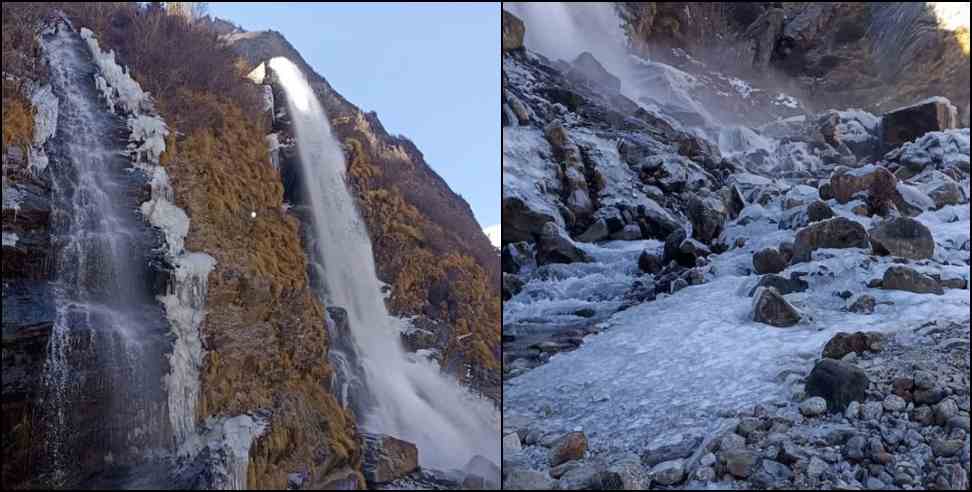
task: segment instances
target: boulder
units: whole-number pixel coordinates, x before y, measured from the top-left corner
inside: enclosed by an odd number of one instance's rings
[[[610,487],[605,487],[607,484],[602,480],[602,488],[599,490],[648,490],[650,486],[650,479],[647,474],[638,457],[634,455],[630,455],[619,459],[609,466],[607,473],[613,475],[618,478],[618,483]]]
[[[507,435],[503,438],[502,443],[502,447],[504,455],[512,455],[518,453],[522,450],[522,446],[520,436],[515,432]]]
[[[824,398],[818,397],[811,397],[804,401],[799,406],[799,410],[802,415],[806,417],[816,417],[822,415],[827,412],[827,402]]]
[[[643,239],[641,227],[635,225],[627,225],[622,230],[612,234],[611,239],[618,241],[635,241]]]
[[[920,294],[925,294],[944,295],[944,290],[939,279],[917,272],[911,268],[900,266],[892,266],[885,272],[881,286],[884,290],[892,290],[905,291]]]
[[[874,313],[877,305],[876,299],[872,296],[868,295],[860,295],[849,308],[849,311],[853,313],[869,315]]]
[[[882,197],[886,200],[892,200],[896,195],[898,180],[891,172],[881,166],[870,165],[855,169],[849,169],[845,167],[840,167],[835,170],[831,178],[831,192],[840,205],[848,203],[857,195],[865,192],[872,197]]]
[[[883,156],[886,161],[900,165],[899,172],[907,171],[910,175],[917,175],[927,170],[933,169],[945,172],[955,173],[956,176],[968,175],[970,171],[970,151],[969,129],[965,128],[960,130],[951,130],[930,133],[913,142],[908,143]]]
[[[362,471],[368,483],[376,484],[387,483],[403,477],[418,469],[418,450],[414,444],[385,435],[362,433]]]
[[[957,110],[946,98],[937,97],[923,101],[911,106],[894,110],[884,115],[882,122],[882,141],[886,150],[890,150],[912,141],[929,133],[958,127],[958,115]]]
[[[788,263],[783,255],[775,248],[767,248],[756,253],[753,258],[754,271],[758,274],[762,275],[769,274],[776,274],[781,272],[787,268]]]
[[[616,93],[620,92],[621,86],[621,80],[607,71],[596,59],[590,52],[583,52],[571,63],[571,68],[567,73],[567,77],[572,80],[586,82],[595,87],[607,89],[612,93]]]
[[[794,293],[804,292],[809,288],[809,284],[793,274],[790,279],[785,278],[778,275],[765,275],[760,280],[755,288],[749,293],[749,297],[753,297],[758,290],[763,287],[776,289],[782,295],[788,295]]]
[[[545,211],[536,209],[522,199],[515,197],[504,197],[502,201],[502,228],[504,242],[532,242],[541,233],[544,226],[550,222],[557,222],[558,218]]]
[[[684,230],[678,229],[667,237],[664,247],[663,264],[667,265],[674,261],[680,265],[687,268],[692,268],[696,266],[696,258],[690,255],[683,254],[681,246],[687,239],[687,235]]]
[[[661,272],[664,266],[661,258],[659,258],[656,254],[650,253],[646,250],[640,255],[638,264],[640,271],[650,274],[657,274]]]
[[[504,246],[501,251],[502,272],[510,274],[518,274],[522,268],[526,266],[530,261],[530,247],[527,243],[522,242],[518,243],[511,243]]]
[[[590,257],[572,241],[563,229],[553,222],[549,222],[543,226],[537,245],[537,261],[539,265],[545,265],[555,263],[565,263],[586,262],[590,262]]]
[[[578,242],[592,243],[603,240],[609,237],[610,233],[609,227],[605,219],[598,219],[589,227],[587,229],[584,233],[577,237]]]
[[[663,486],[673,486],[682,482],[685,477],[684,461],[679,459],[658,464],[651,471],[651,475],[657,483]]]
[[[860,354],[870,351],[878,351],[874,349],[880,349],[883,338],[879,333],[872,333],[858,332],[851,334],[841,332],[836,334],[825,346],[821,355],[825,358],[840,360],[850,353]]]
[[[524,44],[525,26],[522,20],[504,9],[502,12],[502,39],[501,46],[502,52],[506,52],[524,49]]]
[[[551,449],[549,457],[550,466],[554,467],[567,462],[582,459],[586,453],[588,444],[586,436],[582,433],[578,432],[573,432],[564,436],[554,443]]]
[[[845,362],[825,358],[816,364],[806,381],[806,394],[811,397],[817,396],[827,400],[828,410],[832,413],[843,413],[852,401],[862,402],[866,401],[868,389],[870,382],[866,373],[859,368]]]
[[[935,251],[935,243],[931,231],[921,223],[916,220],[906,217],[900,217],[883,223],[870,230],[868,234],[874,253],[883,256],[891,256],[913,260],[931,259]]]
[[[752,475],[760,458],[755,452],[744,449],[738,449],[734,450],[721,452],[719,458],[722,465],[726,472],[739,479],[747,479]]]
[[[688,202],[686,213],[693,226],[693,232],[692,237],[704,244],[710,244],[721,235],[725,224],[727,220],[727,213],[721,201],[713,198],[701,198],[693,196]]]
[[[503,301],[507,301],[521,292],[524,284],[523,281],[514,275],[503,273],[502,278],[502,297]]]
[[[786,300],[775,288],[762,288],[756,293],[753,310],[754,312],[753,317],[754,321],[782,328],[791,327],[799,323],[802,318],[799,312],[791,305]]]
[[[869,247],[867,232],[860,223],[841,217],[835,218],[813,224],[797,232],[794,248],[794,256],[791,264],[797,264],[811,261],[813,251],[820,249],[835,249],[858,248],[864,249]]]
[[[503,490],[554,490],[555,482],[545,473],[532,470],[518,469],[509,472],[506,476],[503,485]]]

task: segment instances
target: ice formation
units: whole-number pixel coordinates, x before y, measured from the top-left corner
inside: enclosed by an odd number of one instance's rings
[[[250,450],[254,441],[266,431],[269,425],[263,416],[244,414],[232,417],[210,418],[202,425],[201,430],[189,436],[180,448],[179,454],[183,456],[195,456],[207,448],[211,456],[220,457],[213,461],[211,470],[214,488],[224,490],[246,490]]]
[[[17,243],[18,243],[19,239],[18,235],[14,233],[2,232],[2,246],[7,247],[16,247]]]
[[[117,64],[113,52],[104,53],[91,30],[82,28],[81,33],[99,69],[96,82],[110,109],[127,117],[130,133],[130,150],[134,168],[147,173],[151,180],[152,193],[149,201],[142,204],[141,211],[148,222],[162,231],[165,239],[165,253],[175,267],[172,285],[168,293],[158,298],[164,307],[175,339],[172,353],[169,357],[171,372],[164,377],[169,399],[169,415],[177,446],[195,434],[195,418],[199,389],[199,373],[202,366],[203,350],[199,330],[205,314],[204,310],[207,293],[207,280],[216,263],[210,255],[185,251],[184,242],[189,230],[189,219],[185,212],[173,203],[174,195],[165,169],[159,165],[159,159],[165,150],[165,139],[169,132],[162,118],[156,113],[151,99],[125,69]]]

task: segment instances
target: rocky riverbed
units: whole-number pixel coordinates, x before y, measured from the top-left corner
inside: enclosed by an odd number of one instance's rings
[[[786,488],[911,489],[968,487],[969,130],[957,128],[959,112],[948,99],[933,97],[877,114],[859,109],[812,109],[814,100],[751,97],[771,89],[736,78],[739,90],[725,91],[703,61],[673,66],[628,55],[630,66],[612,74],[618,63],[586,53],[571,61],[551,59],[521,43],[532,24],[509,21],[504,44],[504,486],[508,489]],[[738,124],[712,124],[700,101],[720,98],[746,100],[725,105],[754,111]]]

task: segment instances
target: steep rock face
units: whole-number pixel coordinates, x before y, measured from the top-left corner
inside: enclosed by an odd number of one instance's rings
[[[780,84],[796,88],[817,107],[862,107],[873,112],[882,112],[933,96],[945,96],[962,109],[969,103],[969,33],[967,27],[954,31],[941,29],[933,6],[929,3],[889,4],[850,2],[783,2],[784,24],[768,43],[771,54],[768,74]],[[759,23],[771,9],[771,2],[719,3],[689,2],[622,2],[619,9],[626,22],[626,29],[637,51],[673,63],[673,49],[681,49],[713,66],[747,71],[766,43],[761,37],[766,26]]]
[[[306,63],[297,51],[278,33],[270,31],[229,35],[224,38],[253,68],[277,55],[290,59],[307,75],[331,121],[332,129],[345,148],[349,178],[374,245],[379,278],[391,286],[390,310],[396,315],[419,317],[417,322],[435,333],[431,346],[408,346],[412,350],[424,348],[438,349],[443,369],[484,394],[499,400],[499,364],[500,272],[499,257],[475,220],[467,203],[449,189],[446,183],[426,164],[422,155],[410,140],[387,134],[375,113],[365,113],[342,97]],[[287,165],[296,157],[286,150],[282,167],[288,200],[296,205],[301,204],[296,167]]]
[[[227,115],[224,132],[258,145],[236,145],[218,138],[209,129],[199,130],[179,142],[172,141],[163,161],[171,176],[177,203],[192,219],[186,248],[210,253],[217,261],[217,267],[210,276],[206,319],[201,331],[208,352],[202,376],[202,394],[196,416],[232,416],[260,409],[272,411],[269,430],[253,447],[248,481],[251,487],[285,488],[288,473],[309,471],[309,484],[320,484],[332,473],[346,468],[359,469],[360,459],[354,420],[326,389],[332,372],[326,361],[328,347],[323,308],[310,288],[306,272],[307,261],[301,246],[298,220],[283,210],[283,188],[278,174],[270,167],[260,128],[251,124],[235,108],[224,106],[212,109]]]
[[[270,166],[261,123],[239,108],[246,105],[229,93],[214,94],[188,81],[175,97],[158,100],[173,132],[162,160],[170,175],[175,203],[192,218],[185,248],[211,254],[219,264],[210,276],[205,321],[199,330],[206,355],[201,372],[201,393],[196,410],[196,424],[210,417],[224,418],[257,413],[266,417],[267,430],[254,442],[240,487],[281,489],[288,486],[288,474],[302,474],[304,488],[360,488],[364,485],[357,432],[353,418],[328,391],[331,370],[327,361],[328,342],[323,308],[309,287],[297,218],[285,213],[281,176]],[[28,156],[30,137],[8,131],[8,114],[8,90],[4,82],[3,415],[3,487],[39,483],[38,473],[48,466],[38,450],[44,443],[43,430],[33,420],[47,355],[47,340],[54,315],[49,286],[51,245],[46,241],[50,206],[50,171],[31,172]],[[96,13],[69,8],[68,15],[76,24],[93,26],[108,49],[118,49],[118,63],[135,62],[129,68],[137,80],[150,73],[143,64],[168,60],[125,59],[135,29],[130,21],[101,25],[91,19],[124,19],[138,8],[129,4],[104,4]],[[93,438],[75,443],[99,461],[79,463],[91,474],[112,466],[111,454],[102,457],[98,434],[116,433],[82,423],[76,428]],[[150,186],[143,180],[124,192],[133,200],[144,200]],[[4,5],[4,64],[7,68],[8,6]],[[153,286],[160,295],[165,292],[167,279],[161,274]],[[8,228],[16,229],[18,237],[8,248]],[[92,410],[106,395],[90,394]],[[37,4],[42,19],[54,7]],[[204,472],[185,483],[205,483]],[[120,479],[109,477],[106,486],[117,487]],[[169,471],[153,469],[147,473],[162,476]],[[135,476],[146,471],[136,467],[129,471]],[[173,35],[186,35],[176,24]],[[106,475],[130,473],[114,469]],[[88,484],[98,489],[98,477]]]

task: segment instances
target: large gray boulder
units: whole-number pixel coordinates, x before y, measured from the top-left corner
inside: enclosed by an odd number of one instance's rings
[[[564,263],[587,262],[591,261],[590,257],[574,243],[563,229],[553,222],[549,222],[543,226],[538,240],[537,249],[537,261],[539,265],[543,265],[555,263]]]
[[[781,328],[791,327],[799,323],[802,318],[800,314],[775,288],[770,287],[768,288],[762,288],[756,293],[753,310],[753,319],[757,322]]]
[[[891,256],[913,260],[923,260],[932,258],[935,251],[935,243],[931,231],[921,223],[916,220],[906,217],[901,217],[883,223],[870,230],[868,234],[874,253],[883,256]]]
[[[599,61],[590,52],[583,52],[572,62],[571,67],[567,74],[568,78],[588,83],[596,87],[607,89],[612,93],[619,93],[621,88],[621,80],[607,71]]]
[[[794,254],[791,264],[797,264],[811,261],[813,252],[819,249],[836,249],[859,248],[866,249],[870,247],[867,232],[860,223],[841,217],[819,222],[798,231],[794,246]]]

